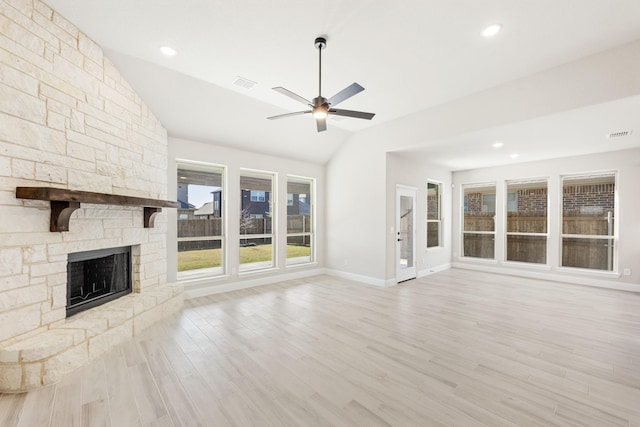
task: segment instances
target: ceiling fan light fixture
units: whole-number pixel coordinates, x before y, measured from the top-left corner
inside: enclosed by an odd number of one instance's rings
[[[323,119],[327,118],[328,114],[328,110],[324,107],[322,106],[318,106],[320,107],[315,107],[313,108],[313,112],[312,114],[315,119]]]

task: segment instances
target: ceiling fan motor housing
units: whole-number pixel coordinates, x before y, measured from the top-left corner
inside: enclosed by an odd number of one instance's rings
[[[313,98],[312,102],[314,107],[319,107],[326,106],[328,109],[329,105],[327,98],[321,96],[317,96],[319,97]]]

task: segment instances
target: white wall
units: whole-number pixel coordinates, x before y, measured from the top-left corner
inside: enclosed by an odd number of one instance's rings
[[[327,255],[326,264],[329,269],[345,273],[350,278],[378,285],[385,285],[385,265],[384,261],[386,242],[385,228],[386,208],[385,192],[386,160],[384,151],[380,148],[374,149],[366,138],[360,138],[356,134],[350,141],[327,165],[327,191],[326,220],[328,225],[327,232]]]
[[[227,229],[226,236],[227,270],[224,276],[185,283],[185,292],[187,296],[203,295],[210,293],[242,287],[248,284],[259,284],[274,281],[286,274],[305,275],[324,266],[325,250],[325,189],[324,167],[320,165],[233,149],[228,147],[176,138],[169,138],[168,169],[168,198],[175,201],[177,195],[177,176],[176,159],[195,161],[227,166],[227,170],[225,199],[227,208]],[[276,252],[276,267],[267,271],[248,272],[240,274],[238,270],[239,259],[240,175],[241,168],[272,172],[277,174],[276,192],[278,199],[276,207],[278,237],[286,234],[286,211],[287,175],[294,175],[316,179],[315,197],[316,203],[315,263],[310,264],[286,267],[286,239],[277,239]],[[177,243],[175,238],[169,238],[167,247],[168,255],[168,276],[171,281],[177,281]],[[168,236],[176,236],[176,211],[172,210],[168,216]]]
[[[451,261],[452,248],[451,243],[451,209],[452,205],[451,192],[452,175],[450,171],[437,165],[432,165],[425,161],[408,157],[399,153],[387,153],[387,193],[395,195],[396,185],[404,185],[417,188],[416,211],[416,252],[415,257],[418,275],[419,276],[448,267]],[[426,239],[427,179],[441,183],[442,226],[442,247],[426,248]],[[396,207],[395,203],[386,205],[387,230],[386,255],[386,280],[394,283],[396,276],[396,235],[392,230],[396,223]]]
[[[386,153],[426,144],[442,138],[557,113],[640,94],[640,40],[632,43],[594,55],[439,106],[358,132],[350,138],[344,146],[327,164],[327,222],[332,225],[327,234],[327,268],[376,284],[385,284],[391,276],[389,258],[393,252],[390,247],[388,208],[395,204],[395,191],[389,192],[386,167]]]
[[[454,192],[453,197],[453,260],[456,266],[468,268],[478,268],[514,274],[534,275],[538,277],[546,276],[560,280],[618,288],[640,290],[640,269],[637,264],[640,259],[640,247],[637,242],[640,241],[640,197],[638,197],[638,183],[640,183],[640,149],[630,150],[528,163],[458,172],[453,173]],[[495,244],[496,260],[489,261],[461,258],[461,184],[479,182],[497,182],[496,199],[498,207],[502,206],[504,197],[506,180],[537,177],[548,178],[549,210],[550,214],[548,250],[547,257],[548,266],[531,265],[524,263],[504,262],[505,244],[503,237],[505,211],[498,208],[496,212],[496,237]],[[590,271],[580,271],[560,268],[560,218],[562,190],[561,175],[597,171],[618,171],[617,193],[618,213],[617,221],[619,241],[617,247],[619,273],[625,268],[631,268],[632,276],[622,276],[618,273]]]

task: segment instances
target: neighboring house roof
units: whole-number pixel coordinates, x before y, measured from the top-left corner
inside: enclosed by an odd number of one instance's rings
[[[198,216],[199,215],[213,215],[213,202],[207,202],[194,212],[194,215]]]
[[[178,202],[180,205],[180,209],[194,209],[195,207],[195,206],[187,202],[180,200],[178,200]]]

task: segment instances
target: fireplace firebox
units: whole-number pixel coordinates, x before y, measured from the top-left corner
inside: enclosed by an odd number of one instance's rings
[[[68,254],[67,275],[67,303],[66,312],[67,318],[72,315],[115,299],[131,292],[131,247],[120,247]]]

